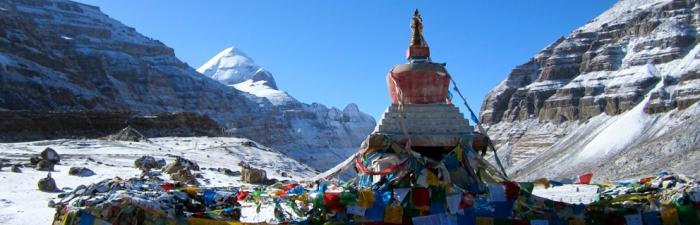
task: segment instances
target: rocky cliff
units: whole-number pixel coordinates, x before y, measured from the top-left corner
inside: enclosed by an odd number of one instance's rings
[[[521,178],[531,178],[544,175],[565,177],[589,170],[606,177],[616,178],[654,172],[662,168],[689,173],[699,173],[696,169],[686,170],[688,165],[697,165],[699,143],[690,135],[700,129],[697,125],[698,114],[693,114],[700,96],[700,48],[698,44],[698,28],[700,24],[700,2],[695,0],[621,0],[608,10],[579,29],[547,46],[527,62],[513,69],[506,79],[489,92],[481,108],[481,120],[489,129],[489,133],[503,152],[510,172]],[[661,165],[665,161],[677,162],[672,165]]]
[[[95,112],[99,115],[110,115],[115,112],[128,112],[140,117],[166,112],[189,112],[211,118],[230,135],[245,137],[282,150],[297,151],[312,149],[319,152],[328,147],[355,149],[362,142],[356,137],[368,134],[375,121],[370,117],[355,117],[361,114],[356,106],[349,106],[346,113],[336,109],[329,109],[320,105],[299,105],[293,107],[309,109],[297,111],[284,107],[268,98],[227,86],[240,81],[230,79],[237,77],[242,81],[263,82],[266,87],[276,90],[276,85],[270,73],[255,66],[253,62],[240,61],[234,65],[220,64],[221,68],[237,68],[234,74],[224,74],[215,80],[196,71],[176,57],[173,50],[156,40],[143,36],[131,28],[103,14],[97,7],[64,0],[0,0],[0,110],[11,111],[29,111],[40,114],[53,112],[83,114]],[[287,119],[296,117],[311,121],[298,126]],[[332,164],[339,162],[342,157],[324,158],[323,163]],[[298,154],[289,152],[292,156],[304,158]],[[36,117],[41,118],[52,115],[47,114]],[[130,114],[115,117],[130,117]],[[227,82],[218,82],[228,78]]]

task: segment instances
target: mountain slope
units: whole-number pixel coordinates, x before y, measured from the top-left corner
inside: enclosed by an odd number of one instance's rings
[[[481,119],[489,129],[489,133],[502,151],[509,171],[519,178],[525,179],[544,176],[567,177],[590,170],[598,174],[600,178],[617,178],[655,172],[663,168],[682,173],[697,174],[694,160],[700,145],[687,135],[700,130],[695,121],[698,114],[693,114],[700,96],[700,56],[698,44],[698,34],[700,5],[699,1],[672,0],[622,0],[601,15],[575,31],[546,47],[526,63],[515,68],[508,77],[488,93],[481,109]],[[665,165],[661,162],[671,159],[679,164]]]
[[[272,74],[256,64],[253,60],[239,49],[234,47],[230,47],[220,52],[197,70],[202,74],[238,90],[266,99],[281,112],[281,116],[275,119],[276,123],[269,123],[270,127],[286,127],[285,131],[268,134],[272,146],[283,150],[294,158],[320,169],[328,169],[357,151],[358,146],[376,125],[374,118],[367,114],[360,111],[357,105],[353,103],[348,104],[342,111],[336,108],[330,108],[318,103],[306,104],[297,100],[287,93],[277,88]],[[288,137],[296,142],[285,141],[279,142],[279,140],[289,140]]]
[[[232,49],[233,64],[218,63],[217,68],[233,69],[214,76],[217,80],[204,76],[178,59],[171,48],[158,41],[142,35],[131,28],[102,13],[97,7],[64,0],[9,0],[0,2],[0,110],[20,111],[75,113],[79,115],[88,111],[148,116],[163,112],[190,112],[209,117],[227,131],[221,135],[244,137],[281,150],[298,151],[313,149],[303,153],[289,152],[300,159],[319,164],[334,164],[341,161],[344,153],[359,146],[362,137],[370,132],[374,119],[362,116],[356,106],[347,107],[348,113],[321,105],[285,104],[285,102],[298,102],[290,96],[278,90],[270,73],[256,66],[252,60]],[[228,84],[244,85],[231,78],[255,81],[246,86],[231,88]],[[88,120],[89,126],[98,127],[102,121]],[[321,161],[310,159],[312,153],[325,158]],[[340,152],[323,151],[327,148],[344,149]],[[59,126],[56,130],[44,133],[56,133],[63,129]],[[282,96],[281,101],[274,101],[273,96]],[[220,58],[228,57],[225,51]],[[297,122],[306,120],[313,122]]]
[[[68,1],[13,1],[0,1],[0,43],[0,100],[0,108],[11,110],[43,110],[62,111],[95,110],[154,112],[173,111],[192,111],[210,115],[219,121],[237,120],[239,115],[258,110],[258,102],[251,101],[245,93],[233,90],[204,77],[176,58],[172,49],[155,40],[146,37],[102,13],[95,7]]]

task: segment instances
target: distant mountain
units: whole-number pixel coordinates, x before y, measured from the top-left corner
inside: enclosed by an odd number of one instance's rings
[[[481,109],[481,119],[489,129],[489,133],[498,145],[511,173],[522,180],[543,177],[566,177],[592,170],[601,179],[616,179],[648,174],[664,170],[696,175],[700,166],[700,121],[698,101],[700,97],[700,48],[698,44],[698,31],[700,23],[700,0],[621,0],[604,13],[573,32],[549,45],[524,64],[514,68],[507,78],[488,93]]]
[[[328,168],[357,151],[360,144],[376,125],[374,118],[367,114],[360,111],[357,105],[353,103],[348,104],[342,111],[336,108],[330,108],[318,103],[307,104],[300,102],[284,91],[278,89],[271,73],[253,62],[255,61],[236,47],[226,48],[200,67],[197,71],[232,88],[266,99],[275,107],[282,112],[277,126],[285,127],[292,133],[268,134],[269,138],[283,141],[272,145],[285,150],[296,158],[318,168]],[[287,138],[292,138],[296,142],[289,142]]]
[[[222,53],[222,59],[214,63],[219,71],[211,73],[215,80],[201,74],[175,57],[174,51],[159,41],[143,36],[131,28],[103,14],[97,7],[64,0],[0,0],[0,110],[15,111],[29,110],[35,112],[68,112],[83,113],[87,111],[115,113],[122,112],[143,116],[166,112],[191,112],[211,118],[230,135],[248,138],[279,149],[316,165],[336,163],[343,159],[345,152],[358,147],[362,137],[370,132],[375,120],[360,113],[356,106],[350,105],[343,111],[317,104],[288,107],[285,102],[298,102],[292,98],[276,101],[273,96],[288,94],[276,91],[276,85],[271,75],[258,67],[244,55],[238,54],[228,57],[234,50]],[[61,123],[46,120],[47,127],[59,133]],[[319,162],[310,158],[315,152],[319,152],[316,157],[332,155]],[[89,120],[86,115],[85,123],[98,125],[101,121]],[[235,83],[240,86],[239,90],[226,85]],[[343,149],[337,152],[332,149]]]

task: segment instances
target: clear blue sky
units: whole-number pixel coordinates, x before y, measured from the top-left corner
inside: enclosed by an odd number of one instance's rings
[[[268,1],[264,0],[244,1],[216,0],[195,1],[169,0],[80,0],[78,1],[101,7],[102,11],[145,35],[159,40],[173,48],[180,59],[196,68],[225,48],[235,46],[243,50],[260,65],[273,73],[279,87],[305,103],[316,102],[341,108],[351,101],[357,103],[361,109],[378,119],[389,102],[385,79],[386,73],[394,64],[405,63],[404,54],[410,38],[409,22],[414,8],[420,9],[424,21],[424,35],[430,46],[433,60],[447,63],[447,67],[475,110],[479,108],[485,94],[508,75],[512,68],[525,62],[541,49],[558,38],[567,34],[598,15],[614,4],[615,0],[569,0],[443,1],[384,0],[336,1]]]

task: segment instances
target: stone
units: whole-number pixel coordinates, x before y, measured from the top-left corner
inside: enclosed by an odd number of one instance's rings
[[[175,173],[183,169],[198,171],[200,170],[198,164],[194,162],[184,158],[178,156],[175,161],[165,166],[162,170],[162,171],[166,173],[171,174]]]
[[[44,160],[47,160],[53,163],[54,164],[58,164],[60,161],[60,155],[53,149],[49,147],[45,148],[40,154],[40,158]]]
[[[154,169],[159,169],[163,168],[166,164],[165,160],[164,159],[156,160],[154,157],[150,156],[142,156],[134,161],[134,166],[139,169],[143,171],[148,171]]]
[[[50,172],[47,176],[47,177],[40,179],[37,184],[39,189],[40,190],[46,192],[54,192],[58,189],[54,179],[52,178]]]
[[[69,170],[69,175],[85,177],[95,175],[94,171],[91,170],[85,167],[71,167]]]
[[[12,165],[10,168],[10,171],[16,173],[20,173],[22,172],[20,168],[20,165],[14,164],[16,165]]]
[[[35,168],[36,170],[45,171],[53,171],[54,169],[54,163],[50,161],[46,160],[42,160],[38,163],[37,163]]]
[[[241,174],[241,172],[239,171],[233,171],[227,168],[218,168],[217,171],[220,172],[221,172],[228,176],[240,176]]]
[[[241,176],[242,181],[247,183],[254,184],[265,184],[267,181],[266,171],[265,171],[261,169],[257,169],[247,165],[245,165],[241,167]]]
[[[31,165],[35,165],[39,163],[41,160],[41,158],[37,156],[33,156],[31,157],[30,158],[30,163]]]
[[[172,173],[171,176],[172,180],[186,184],[197,185],[198,183],[195,176],[193,175],[189,169],[183,168],[174,173]]]

